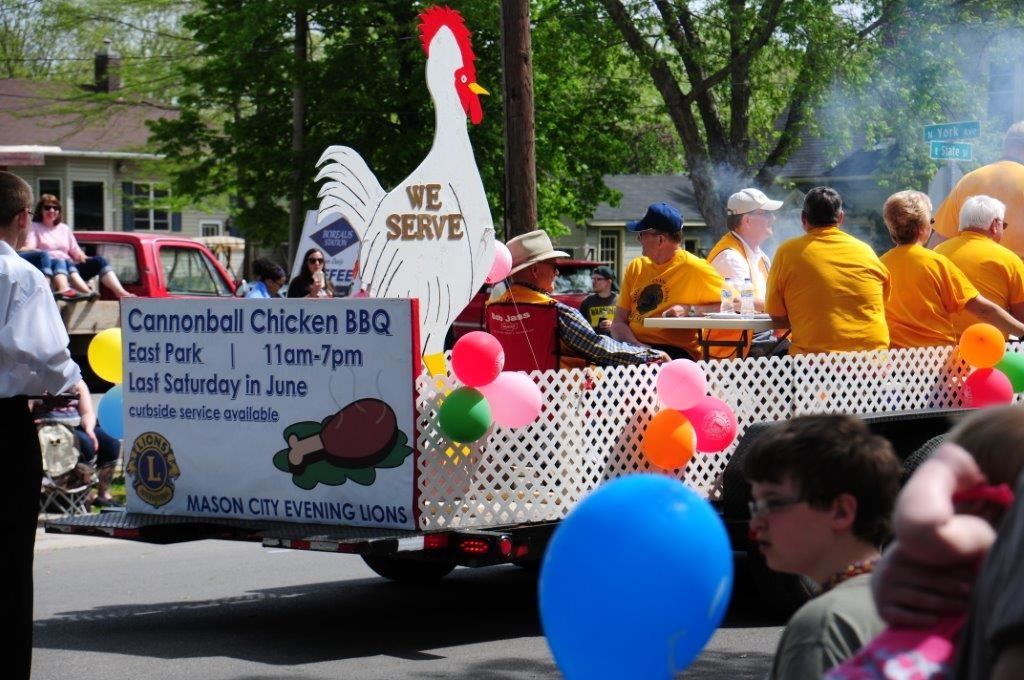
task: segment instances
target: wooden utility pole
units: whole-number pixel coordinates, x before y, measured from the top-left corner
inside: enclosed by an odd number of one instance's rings
[[[534,107],[529,0],[502,0],[502,55],[505,119],[505,239],[537,229],[537,209]]]
[[[302,166],[302,152],[304,145],[305,108],[304,97],[304,79],[306,70],[308,31],[308,15],[303,5],[296,8],[294,42],[295,71],[293,85],[292,138],[292,182],[289,215],[289,260],[294,261],[304,221],[302,180],[305,175]]]

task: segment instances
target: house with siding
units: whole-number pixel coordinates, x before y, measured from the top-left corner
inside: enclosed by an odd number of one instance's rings
[[[169,187],[157,168],[159,157],[147,150],[149,130],[145,122],[178,115],[174,109],[146,102],[115,101],[101,104],[94,102],[95,91],[114,92],[120,89],[117,55],[106,50],[96,54],[96,82],[89,86],[21,79],[0,79],[0,169],[11,171],[29,182],[36,196],[46,193],[57,195],[64,207],[63,219],[76,230],[127,230],[176,232],[189,237],[226,235],[227,212],[212,212],[173,205]]]

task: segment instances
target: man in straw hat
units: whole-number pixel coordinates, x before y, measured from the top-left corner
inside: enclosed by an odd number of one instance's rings
[[[1024,121],[1017,121],[1007,131],[1004,139],[1003,158],[997,161],[981,167],[963,176],[935,213],[933,244],[935,239],[948,239],[958,236],[961,209],[969,197],[977,195],[990,196],[1004,203],[1006,222],[1015,225],[1024,225]],[[1000,244],[1024,258],[1024,229],[1009,230]]]
[[[627,228],[635,233],[642,247],[642,256],[634,259],[626,268],[612,326],[612,336],[623,341],[643,344],[666,352],[673,358],[698,359],[701,355],[698,331],[644,327],[644,318],[686,315],[689,311],[710,312],[719,310],[723,279],[709,263],[682,248],[682,214],[668,203],[656,203],[649,206],[644,218],[627,223]]]
[[[568,257],[567,253],[555,250],[546,232],[536,230],[513,238],[506,243],[512,256],[511,287],[494,303],[510,303],[554,305],[558,311],[558,329],[561,352],[564,359],[563,366],[579,365],[580,361],[601,365],[630,365],[664,361],[668,358],[663,352],[614,340],[596,333],[579,311],[555,300],[551,295],[558,272],[555,260],[561,257]]]

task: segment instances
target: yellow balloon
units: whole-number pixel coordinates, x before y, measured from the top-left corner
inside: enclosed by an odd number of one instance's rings
[[[96,334],[88,346],[87,355],[89,363],[94,373],[102,379],[115,384],[119,384],[123,381],[122,358],[122,346],[121,329],[115,327],[106,329]]]

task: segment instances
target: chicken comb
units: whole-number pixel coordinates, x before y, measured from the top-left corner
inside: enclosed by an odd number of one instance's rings
[[[452,32],[459,45],[464,65],[470,65],[476,58],[471,46],[470,36],[471,34],[459,12],[446,6],[434,6],[419,14],[420,23],[419,28],[422,45],[425,53],[429,58],[429,45],[439,30],[443,27],[448,27]]]

